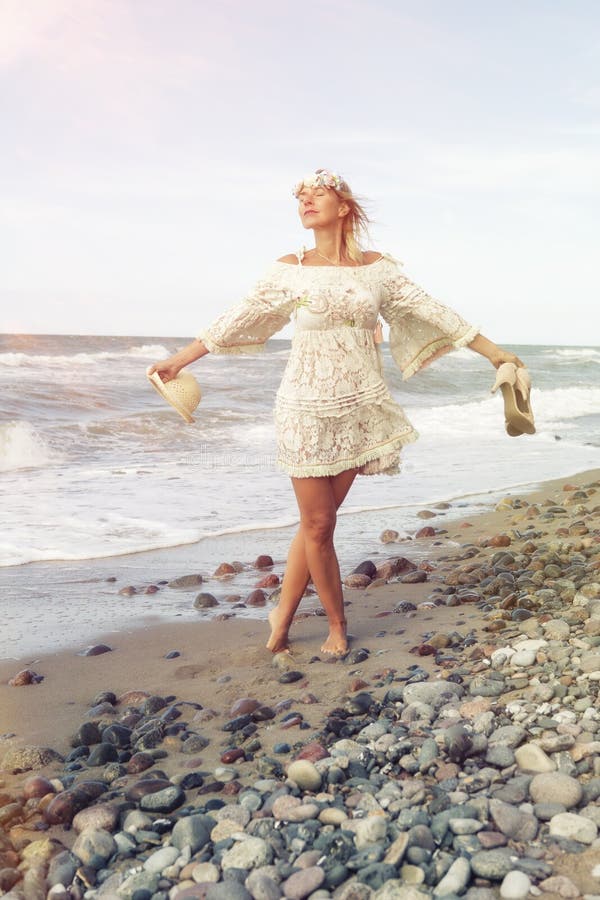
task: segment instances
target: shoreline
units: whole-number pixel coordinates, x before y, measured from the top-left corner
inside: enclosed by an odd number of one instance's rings
[[[231,603],[223,602],[228,595],[237,594],[241,603],[260,581],[261,573],[254,569],[251,561],[264,552],[274,557],[274,568],[264,571],[282,574],[285,564],[285,551],[297,525],[230,532],[211,539],[210,552],[216,561],[212,566],[198,562],[204,541],[108,557],[69,561],[42,561],[2,569],[5,598],[0,603],[4,624],[4,646],[18,647],[11,655],[0,649],[0,663],[47,655],[69,649],[82,649],[101,636],[114,641],[121,635],[152,627],[163,627],[181,618],[188,625],[203,624],[220,614],[231,612]],[[588,470],[555,479],[464,495],[423,505],[419,509],[437,512],[430,522],[435,528],[452,530],[460,519],[466,517],[475,523],[493,514],[495,503],[503,497],[519,493],[526,497],[533,496],[565,481],[591,480],[597,470]],[[428,539],[413,540],[406,531],[406,540],[385,547],[374,533],[345,554],[351,561],[339,554],[344,575],[370,554],[376,562],[393,553],[413,555],[417,561],[430,552]],[[162,584],[190,572],[203,574],[203,585],[195,591],[172,591]],[[397,528],[398,513],[407,508],[417,510],[416,504],[377,506],[374,511],[382,513],[382,528]],[[244,569],[233,579],[215,579],[212,574],[219,563],[242,558]],[[218,609],[199,612],[192,607],[194,597],[202,589],[214,594],[219,602]],[[259,608],[234,609],[237,617],[261,621],[267,614]],[[344,528],[344,519],[361,515],[364,508],[349,508],[340,515],[340,529]],[[412,533],[426,523],[413,513]],[[73,611],[77,618],[78,633],[65,640],[65,634],[73,631]],[[91,607],[88,597],[92,591],[99,602]],[[130,597],[118,593],[129,588],[136,589]],[[246,555],[239,553],[239,542],[245,542]],[[449,508],[436,510],[437,505],[449,503]],[[158,592],[149,595],[143,593],[149,588]]]

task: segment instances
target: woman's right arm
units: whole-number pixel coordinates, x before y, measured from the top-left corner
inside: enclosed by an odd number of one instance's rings
[[[267,340],[287,323],[295,306],[295,294],[286,286],[293,267],[276,262],[244,300],[221,315],[193,341],[171,357],[148,368],[147,375],[158,373],[161,380],[166,381],[176,377],[180,370],[208,353],[225,354],[245,353],[261,349]]]
[[[166,382],[176,377],[180,370],[191,363],[206,355],[209,351],[201,340],[195,339],[192,342],[167,359],[163,361],[156,363],[147,369],[147,375],[149,376],[157,372],[162,381]]]

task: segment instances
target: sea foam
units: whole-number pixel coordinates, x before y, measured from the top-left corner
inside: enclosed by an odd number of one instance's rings
[[[4,472],[27,468],[44,466],[54,462],[59,461],[59,457],[51,451],[42,437],[38,434],[30,423],[23,421],[16,421],[0,425],[0,471]]]

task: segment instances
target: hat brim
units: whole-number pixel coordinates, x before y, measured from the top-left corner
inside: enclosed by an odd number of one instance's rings
[[[162,398],[170,404],[182,417],[188,424],[191,424],[195,421],[188,411],[183,407],[171,396],[165,391],[165,385],[156,371],[150,375],[146,375],[149,381]]]

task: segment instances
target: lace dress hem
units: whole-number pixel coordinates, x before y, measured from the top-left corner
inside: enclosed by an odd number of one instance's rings
[[[480,332],[479,327],[470,327],[469,330],[460,337],[456,339],[441,338],[432,342],[421,350],[404,368],[402,372],[402,379],[406,380],[413,375],[450,351],[464,347],[471,343]]]
[[[263,352],[266,346],[266,342],[250,342],[246,344],[229,345],[219,344],[214,341],[209,335],[208,331],[206,330],[196,335],[196,339],[204,344],[206,348],[211,354],[244,355]]]
[[[358,468],[361,475],[389,474],[395,474],[399,471],[400,453],[402,447],[417,440],[419,435],[412,427],[404,434],[395,436],[352,457],[341,458],[330,464],[307,464],[295,465],[278,458],[277,463],[278,467],[291,477],[301,478],[333,476],[350,469]],[[380,461],[381,465],[372,465]]]

